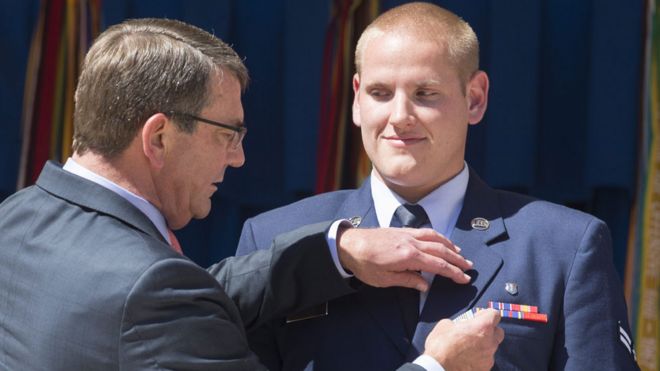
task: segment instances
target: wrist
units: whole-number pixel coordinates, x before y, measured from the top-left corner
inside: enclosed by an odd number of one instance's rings
[[[420,356],[416,359],[415,359],[413,363],[418,365],[422,367],[427,371],[445,371],[444,366],[443,368],[442,363],[432,356],[426,353]]]
[[[351,252],[350,246],[352,246],[352,232],[353,228],[349,221],[345,221],[338,226],[336,238],[337,250],[339,262],[342,267],[348,273],[352,275],[354,271],[355,261]]]

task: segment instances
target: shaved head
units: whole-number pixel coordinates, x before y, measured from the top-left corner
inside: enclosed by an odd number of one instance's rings
[[[479,46],[477,37],[469,24],[455,14],[447,10],[433,4],[417,2],[402,5],[389,10],[378,17],[365,29],[357,43],[355,59],[357,73],[360,74],[363,55],[370,41],[384,34],[398,33],[411,36],[416,39],[435,42],[441,50],[445,51],[451,62],[458,69],[460,77],[463,83],[467,82],[472,74],[479,69]]]

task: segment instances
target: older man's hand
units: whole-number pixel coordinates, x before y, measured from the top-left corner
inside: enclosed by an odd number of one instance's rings
[[[426,339],[424,354],[434,357],[447,371],[467,371],[490,370],[494,364],[494,355],[504,336],[504,331],[497,326],[501,318],[498,311],[491,309],[476,312],[474,319],[453,322],[447,319],[440,321]]]
[[[447,277],[460,284],[469,283],[470,277],[463,272],[472,267],[472,263],[459,255],[460,249],[445,237],[431,229],[387,228],[366,229],[362,228],[343,228],[338,231],[337,238],[337,247],[340,262],[344,268],[351,271],[361,281],[372,286],[379,287],[399,286],[413,288],[423,291],[428,291],[429,285],[419,272],[423,271]]]

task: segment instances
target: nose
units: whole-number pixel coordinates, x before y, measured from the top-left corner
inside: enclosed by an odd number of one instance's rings
[[[236,149],[230,149],[228,153],[229,161],[228,160],[228,165],[235,168],[238,168],[244,165],[245,161],[245,157],[243,147],[243,143],[241,142]]]
[[[390,124],[396,127],[401,127],[401,128],[412,125],[414,121],[414,118],[412,112],[412,103],[405,93],[396,93],[392,101],[392,109],[389,120]]]

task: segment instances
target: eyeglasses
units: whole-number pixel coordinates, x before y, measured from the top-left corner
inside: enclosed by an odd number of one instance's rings
[[[191,114],[173,111],[169,111],[164,113],[168,116],[176,116],[183,117],[195,120],[207,124],[227,129],[233,131],[232,137],[230,139],[229,145],[231,149],[237,149],[242,142],[247,132],[247,128],[243,126],[232,125],[218,122],[196,116]]]

